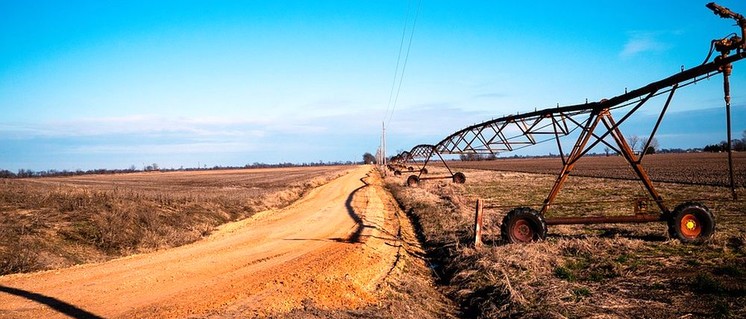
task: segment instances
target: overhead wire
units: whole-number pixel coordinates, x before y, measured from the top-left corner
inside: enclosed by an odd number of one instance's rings
[[[405,25],[403,30],[394,78],[389,98],[389,104],[387,107],[387,111],[384,117],[385,127],[391,120],[396,108],[401,91],[405,72],[413,41],[413,38],[419,15],[421,7],[422,0],[419,0],[417,6],[409,34],[407,47],[402,65],[401,72],[399,72],[399,67],[401,59],[404,41],[407,39],[406,34],[409,23],[409,17],[411,14],[411,0],[408,7],[407,14],[405,21]],[[394,94],[394,89],[396,86],[396,94]]]
[[[399,74],[399,68],[403,49],[406,36],[407,26],[408,28],[412,1],[408,1],[407,11],[405,17],[404,26],[402,32],[398,54],[396,64],[395,71],[392,83],[389,97],[386,110],[383,117],[384,124],[389,116],[389,112],[391,108],[395,87],[396,89],[397,78]]]

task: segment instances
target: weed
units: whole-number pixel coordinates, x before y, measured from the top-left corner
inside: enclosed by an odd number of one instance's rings
[[[701,293],[714,294],[718,294],[723,292],[724,290],[723,284],[716,278],[706,273],[699,273],[694,279],[692,285],[693,290]]]
[[[584,298],[587,297],[591,296],[591,291],[586,287],[579,287],[577,288],[573,288],[572,291],[573,296],[574,295],[576,303],[578,301],[579,301]]]
[[[559,266],[554,268],[554,273],[555,277],[559,278],[564,280],[571,281],[571,282],[576,280],[576,277],[574,273],[569,269],[565,267]]]
[[[732,313],[730,307],[730,305],[726,302],[721,301],[717,301],[714,307],[714,312],[713,317],[718,318],[730,318],[732,317]]]
[[[746,271],[743,269],[744,265],[737,265],[729,264],[731,265],[727,265],[716,267],[713,272],[713,273],[717,275],[722,275],[734,277],[742,277],[746,276]]]
[[[628,254],[623,254],[614,259],[617,262],[621,263],[625,263],[630,260],[630,255]]]

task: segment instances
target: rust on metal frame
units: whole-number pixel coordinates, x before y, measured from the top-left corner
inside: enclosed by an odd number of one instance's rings
[[[425,166],[433,154],[437,154],[446,166],[441,154],[496,154],[502,151],[509,151],[555,139],[560,152],[563,167],[544,202],[540,213],[544,215],[551,206],[577,161],[598,145],[602,143],[623,156],[660,210],[660,215],[611,216],[591,217],[570,217],[547,219],[548,224],[618,223],[661,221],[670,213],[641,163],[655,135],[677,89],[696,83],[722,73],[726,116],[730,186],[733,199],[736,200],[731,141],[730,89],[729,79],[732,71],[732,63],[746,58],[746,18],[714,3],[710,3],[706,6],[722,18],[735,19],[741,30],[741,36],[736,35],[712,41],[712,48],[721,54],[709,63],[711,52],[702,64],[639,88],[611,98],[589,103],[546,109],[518,115],[511,115],[469,126],[450,135],[435,145],[429,145],[421,150],[427,151]],[[638,157],[627,143],[619,126],[652,98],[667,92],[668,96],[642,151]],[[560,139],[576,131],[580,130],[578,138],[569,154],[565,156]],[[611,110],[620,110],[630,108],[617,122],[611,115]],[[548,134],[549,139],[540,141],[535,137]],[[606,137],[612,137],[614,144],[606,141]]]

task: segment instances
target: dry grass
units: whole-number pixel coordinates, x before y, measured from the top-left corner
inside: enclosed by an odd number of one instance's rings
[[[661,318],[746,317],[746,203],[728,201],[729,190],[719,187],[656,183],[669,207],[691,199],[701,199],[717,217],[717,232],[711,240],[701,245],[687,245],[668,239],[665,223],[551,227],[546,241],[525,245],[505,245],[499,238],[499,225],[505,213],[515,206],[539,206],[556,178],[548,175],[467,170],[467,184],[455,185],[446,180],[425,181],[419,188],[404,188],[402,178],[388,178],[389,187],[419,227],[436,275],[441,278],[442,287],[461,306],[464,317],[494,318],[513,317],[544,318],[629,318],[652,317]],[[566,204],[554,206],[548,215],[631,214],[632,199],[644,193],[638,182],[577,177],[570,179],[557,201]],[[489,198],[488,205],[499,206],[485,212],[486,242],[491,244],[479,249],[471,248],[474,199]],[[600,197],[616,201],[587,203],[580,202],[597,201]],[[746,197],[745,189],[739,189],[740,198]]]
[[[274,169],[192,172],[149,173],[13,180],[0,180],[0,274],[23,272],[62,267],[81,263],[104,260],[133,253],[178,246],[192,242],[208,234],[218,225],[248,217],[260,211],[284,206],[301,197],[303,193],[342,174],[348,168],[340,167]]]

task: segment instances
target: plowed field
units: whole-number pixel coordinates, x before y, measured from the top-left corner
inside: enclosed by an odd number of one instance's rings
[[[681,153],[679,154],[654,154],[644,155],[642,163],[653,181],[705,185],[725,186],[729,184],[727,153]],[[547,157],[545,158],[502,158],[491,161],[453,162],[448,164],[453,168],[466,168],[516,172],[551,174],[558,174],[562,167],[562,160],[558,157]],[[579,160],[571,175],[576,176],[622,179],[637,179],[626,160],[620,156],[586,156]],[[734,157],[734,169],[736,184],[741,187],[746,186],[746,152],[735,152]]]

